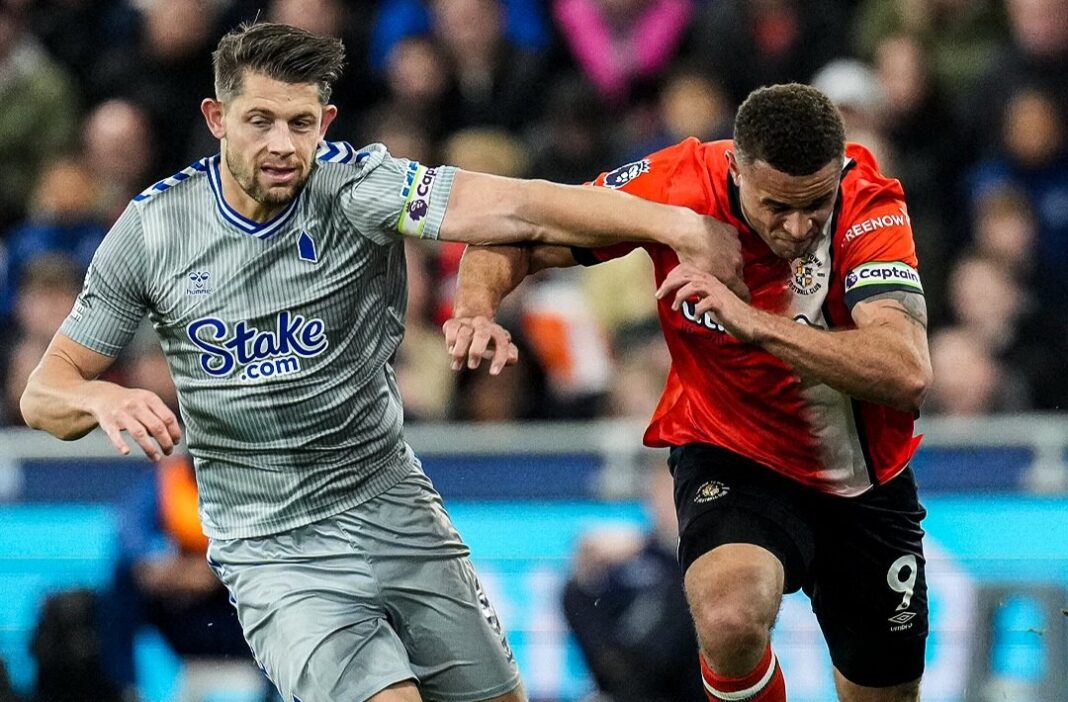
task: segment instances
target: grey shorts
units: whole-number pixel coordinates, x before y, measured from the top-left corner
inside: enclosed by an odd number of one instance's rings
[[[210,542],[208,562],[230,592],[247,640],[257,660],[287,702],[362,702],[391,684],[407,680],[417,681],[424,699],[445,702],[475,702],[503,695],[519,686],[519,672],[496,615],[476,577],[468,556],[469,552],[443,508],[441,498],[421,470],[416,469],[390,490],[345,512],[287,532],[261,537]]]

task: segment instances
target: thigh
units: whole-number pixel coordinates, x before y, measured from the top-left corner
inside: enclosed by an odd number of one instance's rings
[[[386,610],[382,607],[373,571],[332,518],[269,537],[212,542],[208,556],[214,570],[229,590],[247,641],[259,665],[278,688],[286,702],[332,702],[336,700],[362,701],[397,682],[415,679],[404,646],[390,624]]]
[[[783,566],[783,592],[797,591],[806,580],[815,549],[814,536],[804,516],[802,489],[791,481],[756,463],[721,448],[700,444],[690,444],[672,449],[669,461],[674,479],[675,503],[679,524],[679,560],[684,574],[699,558],[727,544],[750,544],[770,552]]]
[[[854,499],[823,496],[814,500],[814,513],[818,522],[814,581],[809,591],[815,612],[828,643],[834,665],[848,681],[860,686],[879,688],[911,683],[922,675],[928,624],[927,593],[921,522],[926,514],[917,498],[915,481],[909,469],[888,483]]]
[[[366,551],[382,593],[382,599],[401,641],[404,645],[424,699],[443,702],[472,702],[496,698],[518,688],[519,673],[499,620],[471,565],[468,552],[432,484],[418,471],[375,500],[366,510],[346,512],[343,525]]]

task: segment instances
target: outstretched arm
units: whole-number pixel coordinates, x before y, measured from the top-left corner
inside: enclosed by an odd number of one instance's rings
[[[36,369],[32,373],[20,401],[20,409],[29,427],[44,430],[63,440],[79,439],[99,425],[120,453],[127,455],[131,450],[120,435],[125,430],[151,460],[159,460],[163,454],[170,454],[181,435],[177,418],[158,396],[146,390],[128,388],[95,379],[110,366],[114,359],[80,345],[61,333],[57,332]]]
[[[667,276],[657,294],[658,298],[672,297],[674,309],[687,299],[697,296],[696,314],[710,312],[736,338],[759,346],[786,362],[800,375],[816,379],[850,396],[905,411],[918,411],[933,380],[926,334],[927,315],[923,296],[913,292],[886,292],[867,298],[853,307],[852,314],[856,328],[849,330],[827,330],[815,328],[751,307],[707,274],[683,263]]]
[[[491,359],[489,374],[496,375],[506,366],[517,361],[517,350],[506,329],[495,323],[494,319],[503,299],[519,285],[526,276],[547,268],[574,266],[577,262],[568,247],[535,245],[531,246],[468,246],[463,255],[458,273],[452,318],[443,325],[447,349],[452,359],[452,368],[458,371],[465,363],[470,369],[478,368],[484,358]]]
[[[438,238],[480,245],[534,243],[593,248],[624,242],[663,244],[674,249],[681,259],[709,272],[744,297],[747,293],[741,279],[742,257],[736,231],[728,225],[684,207],[666,205],[608,188],[562,185],[541,180],[519,180],[460,170],[456,172],[448,206],[438,234]]]

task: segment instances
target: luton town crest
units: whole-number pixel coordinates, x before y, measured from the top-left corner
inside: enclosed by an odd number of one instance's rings
[[[792,263],[792,277],[790,281],[790,288],[795,294],[808,295],[818,292],[823,288],[827,274],[823,267],[822,261],[812,252],[799,258],[794,259]]]

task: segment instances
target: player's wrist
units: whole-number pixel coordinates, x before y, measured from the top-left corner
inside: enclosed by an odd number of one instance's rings
[[[464,318],[471,319],[479,317],[494,321],[500,305],[500,296],[494,295],[488,290],[468,290],[464,291],[453,300],[452,319]]]
[[[686,208],[677,207],[676,212],[676,221],[661,235],[661,243],[670,247],[680,254],[687,254],[698,251],[700,248],[702,239],[705,235],[705,228],[702,217],[695,212]]]

